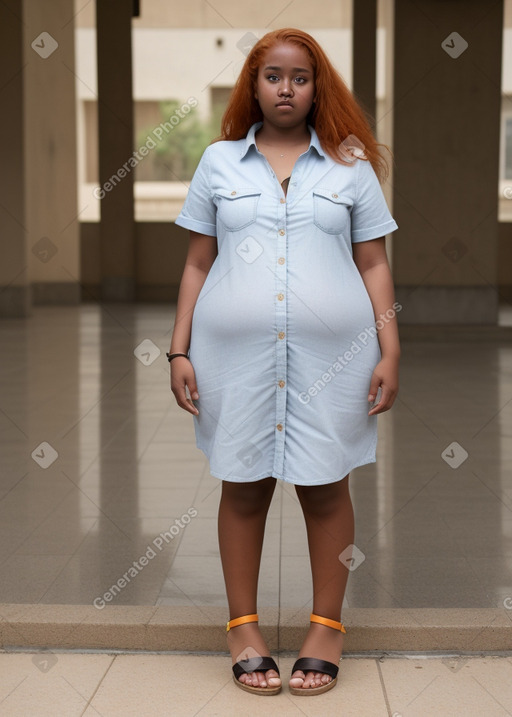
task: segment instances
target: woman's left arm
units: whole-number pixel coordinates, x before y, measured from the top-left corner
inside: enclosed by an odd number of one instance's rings
[[[400,349],[396,312],[398,307],[395,301],[393,282],[385,248],[385,238],[381,237],[377,239],[352,243],[353,258],[362,278],[370,298],[374,311],[381,354],[381,359],[375,368],[371,379],[368,400],[371,404],[375,400],[378,388],[381,387],[381,397],[379,403],[371,408],[368,415],[373,415],[389,410],[393,404],[398,392]]]

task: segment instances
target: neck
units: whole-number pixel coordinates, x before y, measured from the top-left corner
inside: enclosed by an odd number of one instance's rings
[[[284,128],[276,126],[264,120],[261,128],[256,133],[255,137],[270,145],[274,144],[282,147],[287,146],[295,146],[302,143],[310,141],[310,134],[306,122],[295,127]]]

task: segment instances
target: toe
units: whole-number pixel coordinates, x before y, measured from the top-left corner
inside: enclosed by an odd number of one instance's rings
[[[281,680],[278,674],[275,670],[268,670],[265,674],[267,680],[267,684],[271,687],[276,687],[280,685],[281,685]]]
[[[253,687],[264,689],[268,687],[276,687],[281,685],[281,680],[278,674],[275,670],[270,670],[265,673],[260,672],[244,673],[239,678],[240,682]]]
[[[305,678],[303,685],[303,688],[309,688],[313,686],[314,686],[314,673],[311,672],[307,672]]]
[[[307,689],[319,687],[329,683],[332,678],[324,673],[319,673],[307,672],[301,686],[299,683],[290,686],[302,687],[305,689]]]
[[[305,679],[304,671],[303,673],[301,670],[296,670],[293,674],[289,682],[290,687],[298,688],[302,687]]]

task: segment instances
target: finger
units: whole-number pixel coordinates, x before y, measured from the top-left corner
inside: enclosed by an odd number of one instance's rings
[[[198,400],[199,396],[195,382],[195,379],[189,379],[185,379],[185,383],[186,399],[188,404],[193,407],[194,413],[198,413],[198,410],[192,400]]]
[[[187,404],[186,409],[188,410],[195,415],[199,415],[199,411],[197,407],[193,404],[191,400],[187,399]]]
[[[369,389],[368,399],[367,399],[369,403],[373,403],[377,396],[378,390],[381,385],[382,380],[375,372],[372,376]]]
[[[186,395],[186,387],[184,383],[183,385],[179,386],[174,386],[172,390],[174,394],[178,405],[185,410],[196,415],[200,414],[199,413],[198,409]]]
[[[393,393],[389,387],[382,385],[381,388],[381,394],[379,402],[374,406],[370,410],[368,415],[373,415],[387,411],[391,407],[394,398]]]
[[[196,382],[194,377],[194,379],[189,380],[186,385],[187,385],[189,391],[192,399],[197,400],[199,397],[199,395]]]

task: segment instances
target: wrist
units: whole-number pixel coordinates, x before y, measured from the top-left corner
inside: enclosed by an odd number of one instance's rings
[[[190,360],[189,358],[188,351],[187,353],[183,352],[173,352],[171,353],[166,353],[166,357],[167,357],[169,363],[171,363],[174,359],[182,357],[188,359],[186,360]]]

